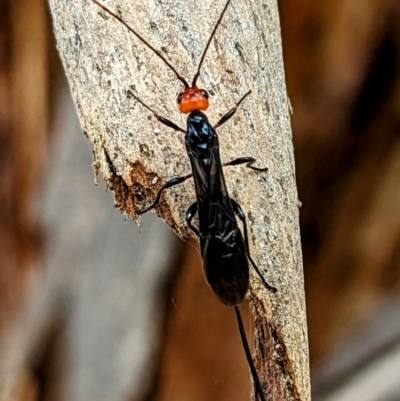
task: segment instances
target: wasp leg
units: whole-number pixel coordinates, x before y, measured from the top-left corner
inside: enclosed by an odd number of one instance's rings
[[[199,231],[196,227],[192,225],[192,220],[197,212],[198,210],[198,206],[197,202],[195,202],[189,207],[186,213],[186,222],[191,230],[199,237],[200,235]]]
[[[184,133],[186,133],[186,131],[168,119],[159,115],[151,108],[139,98],[130,90],[129,91],[128,89],[127,94],[128,97],[132,97],[137,100],[140,104],[152,113],[156,118],[159,121],[163,124],[177,131]]]
[[[238,158],[233,160],[229,162],[223,163],[223,166],[234,166],[242,164],[246,164],[246,167],[250,168],[256,171],[267,171],[268,169],[268,167],[262,168],[260,168],[252,166],[256,161],[257,160],[251,157],[240,157]]]
[[[140,214],[142,214],[150,210],[156,206],[160,201],[163,191],[174,186],[182,183],[191,177],[192,177],[192,174],[189,174],[181,177],[177,177],[173,178],[163,185],[163,187],[159,190],[155,200],[150,206],[138,212]]]
[[[244,237],[247,256],[257,273],[261,279],[266,288],[276,294],[277,290],[274,286],[269,285],[263,277],[259,269],[253,260],[250,254],[249,245],[247,226],[246,219],[244,214],[243,211],[240,206],[235,200],[231,198],[231,200],[234,212],[238,216],[241,221],[243,225]]]
[[[236,112],[237,110],[240,105],[244,100],[251,92],[252,91],[248,91],[237,103],[236,106],[231,109],[225,114],[224,114],[218,122],[214,127],[214,129],[218,128],[219,127],[229,120]]]

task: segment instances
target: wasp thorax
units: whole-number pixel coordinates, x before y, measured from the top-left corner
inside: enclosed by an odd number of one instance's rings
[[[181,112],[185,114],[189,113],[193,111],[202,111],[206,110],[209,106],[209,102],[208,100],[209,96],[206,90],[196,88],[194,85],[194,87],[186,88],[184,92],[180,94],[177,99]]]

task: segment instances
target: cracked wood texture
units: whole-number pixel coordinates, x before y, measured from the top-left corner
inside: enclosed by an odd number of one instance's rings
[[[267,281],[279,289],[276,296],[267,292],[257,277],[252,276],[250,299],[256,322],[255,360],[268,400],[310,400],[308,349],[302,262],[299,228],[299,204],[296,187],[293,148],[283,66],[278,8],[275,0],[233,0],[211,45],[203,66],[198,84],[209,91],[211,107],[207,114],[214,124],[249,88],[253,92],[232,119],[218,130],[223,161],[227,161],[240,156],[251,156],[257,159],[257,166],[268,167],[268,172],[259,173],[243,167],[227,167],[225,175],[231,194],[241,205],[248,219],[251,251]],[[92,145],[95,171],[101,173],[115,194],[115,205],[133,219],[139,221],[138,211],[150,202],[166,179],[190,172],[189,160],[186,155],[182,135],[162,125],[136,101],[127,97],[126,92],[131,87],[136,94],[160,114],[185,127],[185,117],[178,112],[176,98],[183,87],[171,71],[122,25],[89,0],[50,0],[57,42],[83,130]],[[107,1],[106,5],[118,14],[166,57],[188,81],[192,79],[206,42],[224,5],[225,0],[209,0],[201,2],[178,0],[149,1],[138,0],[126,2]],[[186,209],[194,200],[193,182],[189,181],[167,191],[157,212],[182,238],[190,235],[184,220]]]

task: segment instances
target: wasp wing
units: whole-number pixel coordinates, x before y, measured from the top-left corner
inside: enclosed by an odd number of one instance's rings
[[[212,235],[208,235],[205,239],[203,253],[203,267],[205,276],[208,283],[219,299],[225,304],[231,306],[240,304],[245,297],[249,286],[249,268],[242,236],[238,228],[233,228],[226,237]]]

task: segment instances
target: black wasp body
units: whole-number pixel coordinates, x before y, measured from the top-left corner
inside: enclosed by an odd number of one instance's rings
[[[244,241],[236,220],[232,205],[237,203],[229,197],[222,169],[222,165],[220,157],[218,137],[204,113],[196,111],[190,114],[187,121],[187,130],[185,140],[186,148],[190,159],[195,185],[197,201],[188,209],[187,222],[199,237],[204,271],[207,281],[217,296],[224,304],[232,306],[240,304],[243,300],[247,292],[249,284],[249,270]],[[191,221],[196,210],[198,214],[199,230],[192,226]]]
[[[234,308],[245,353],[254,382],[256,391],[261,401],[266,400],[258,375],[253,363],[238,305],[245,299],[249,286],[249,260],[266,287],[273,292],[277,290],[265,281],[250,254],[246,218],[239,204],[229,196],[222,167],[243,164],[257,171],[266,171],[251,165],[256,161],[251,157],[241,157],[226,163],[221,162],[218,137],[216,129],[226,122],[235,114],[238,107],[251,92],[247,92],[232,109],[225,114],[214,127],[210,124],[206,115],[202,112],[209,107],[208,94],[205,90],[197,88],[196,84],[204,58],[217,29],[231,0],[227,1],[205,47],[196,73],[190,86],[165,57],[117,15],[96,0],[92,1],[119,21],[147,47],[153,51],[175,74],[185,87],[184,91],[178,97],[179,108],[182,113],[188,114],[186,131],[168,119],[159,115],[130,90],[126,91],[128,95],[135,99],[154,115],[161,123],[177,131],[185,134],[185,143],[191,166],[192,173],[181,177],[172,178],[163,185],[152,204],[138,213],[144,213],[159,204],[163,191],[193,177],[196,191],[196,202],[189,207],[186,214],[186,222],[199,238],[205,276],[208,283],[221,302]],[[192,224],[192,219],[198,214],[198,227]],[[239,228],[237,218],[242,222],[243,234]]]

